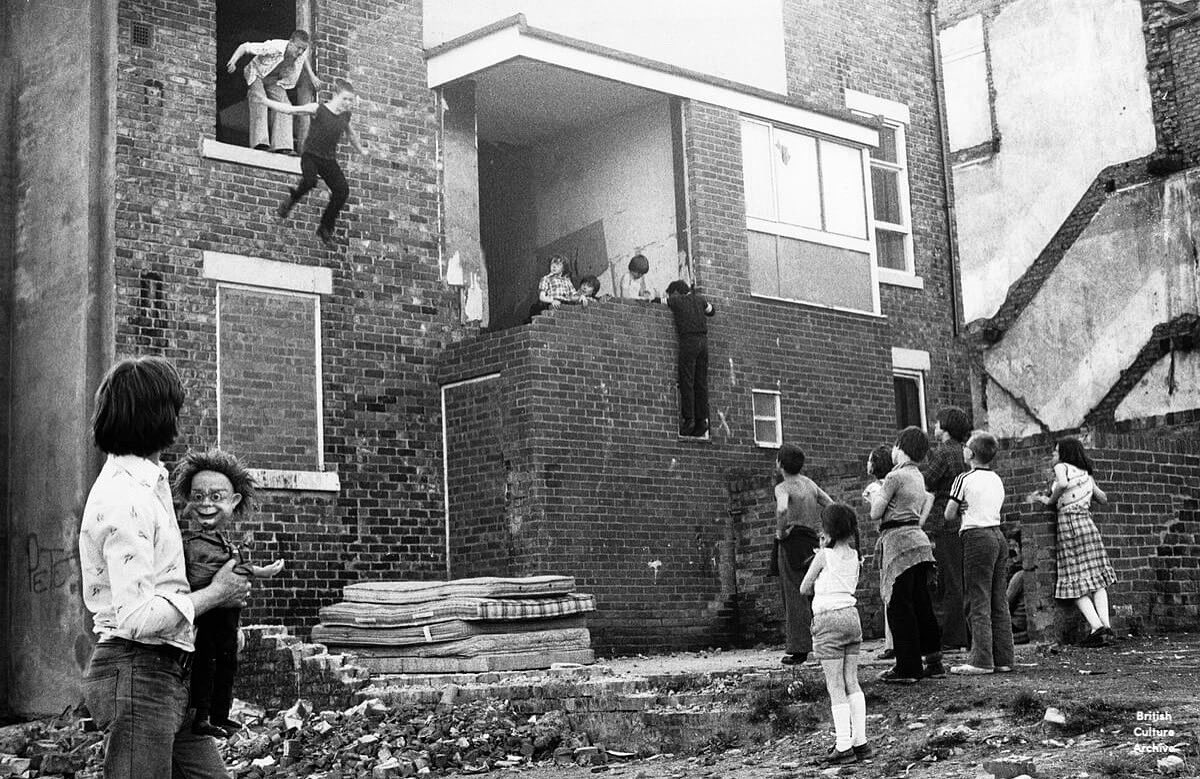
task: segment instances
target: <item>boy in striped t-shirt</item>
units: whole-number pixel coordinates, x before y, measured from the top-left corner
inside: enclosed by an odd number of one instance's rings
[[[950,673],[970,675],[1011,671],[1014,657],[1013,638],[1006,594],[1007,582],[1008,546],[1000,527],[1005,491],[1001,478],[989,467],[998,450],[998,441],[990,433],[975,431],[964,446],[964,456],[971,469],[955,478],[944,514],[946,522],[953,522],[962,514],[960,533],[963,551],[964,598],[971,637],[969,662],[951,667]]]

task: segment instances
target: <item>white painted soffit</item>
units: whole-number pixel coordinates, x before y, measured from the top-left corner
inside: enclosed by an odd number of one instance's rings
[[[800,106],[772,93],[528,26],[523,16],[518,14],[427,50],[427,83],[430,88],[443,86],[517,58],[526,58],[661,93],[724,107],[749,115],[872,147],[878,145],[878,133],[871,121],[858,120],[847,112],[823,112]]]

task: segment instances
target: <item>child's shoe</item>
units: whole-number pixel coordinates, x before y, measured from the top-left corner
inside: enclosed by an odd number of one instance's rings
[[[1093,631],[1086,637],[1078,643],[1078,646],[1086,648],[1093,648],[1102,647],[1105,642],[1104,628],[1102,627]]]
[[[220,728],[225,732],[227,737],[231,737],[243,729],[243,725],[236,721],[226,717],[212,720],[212,724]]]
[[[854,748],[838,751],[835,746],[830,752],[823,762],[828,765],[843,765],[857,762],[858,758]]]
[[[886,648],[880,652],[876,655],[876,659],[881,660],[895,660],[895,652],[893,648]]]
[[[332,231],[324,226],[319,226],[316,232],[318,237],[325,246],[332,249],[335,245],[333,237]]]
[[[947,674],[947,670],[941,659],[936,660],[928,663],[924,666],[924,678],[941,679],[946,678]]]
[[[865,742],[860,745],[852,745],[852,751],[858,760],[864,760],[871,757],[873,754],[873,750],[869,742]]]
[[[920,678],[914,677],[902,676],[898,674],[895,668],[890,668],[880,673],[876,679],[885,683],[910,685],[918,682]]]
[[[193,722],[192,729],[192,733],[200,735],[209,736],[220,739],[224,739],[229,736],[224,729],[213,724],[207,715],[202,716],[198,715]]]
[[[801,665],[807,660],[808,654],[807,652],[795,653],[785,654],[781,659],[781,663],[787,665]]]

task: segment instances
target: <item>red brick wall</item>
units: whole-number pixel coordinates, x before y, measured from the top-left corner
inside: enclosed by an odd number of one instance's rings
[[[1110,504],[1095,508],[1094,518],[1118,578],[1108,592],[1116,626],[1139,631],[1194,629],[1200,625],[1200,514],[1200,450],[1193,425],[1184,430],[1182,439],[1154,430],[1109,430],[1092,432],[1083,439],[1094,462],[1096,483],[1106,492]],[[1071,602],[1053,600],[1055,576],[1055,514],[1027,502],[1028,493],[1046,487],[1051,475],[1048,457],[1056,439],[1052,436],[1040,436],[1018,441],[1006,441],[995,466],[1006,486],[1005,520],[1021,524],[1024,560],[1027,571],[1027,599],[1032,629],[1049,638],[1078,638],[1083,624]]]
[[[445,571],[438,394],[431,367],[458,322],[458,292],[439,281],[435,99],[424,83],[419,3],[322,2],[313,30],[321,77],[349,76],[361,96],[352,124],[370,149],[367,157],[356,157],[343,143],[341,159],[352,188],[335,250],[324,249],[312,234],[328,195],[321,185],[282,223],[272,213],[295,176],[200,157],[202,139],[214,137],[215,3],[121,0],[118,9],[116,352],[164,354],[179,366],[188,392],[179,443],[166,457],[169,463],[186,446],[213,446],[217,438],[216,284],[201,277],[203,249],[331,269],[334,293],[321,297],[325,462],[340,475],[341,491],[335,494],[280,492],[263,494],[260,511],[240,523],[255,532],[263,557],[285,556],[289,566],[281,576],[257,586],[251,618],[305,629],[315,621],[316,606],[339,598],[341,585],[362,577],[437,578]],[[293,448],[284,433],[247,458],[254,467],[285,466]],[[152,26],[154,47],[133,47],[129,29],[134,20]],[[287,378],[277,363],[275,379]]]
[[[1176,143],[1190,165],[1200,164],[1200,74],[1200,16],[1194,16],[1169,32],[1169,40],[1173,79],[1174,105],[1178,125],[1176,129]]]

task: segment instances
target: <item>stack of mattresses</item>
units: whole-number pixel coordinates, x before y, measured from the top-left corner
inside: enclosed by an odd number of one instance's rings
[[[344,601],[319,610],[320,623],[312,630],[312,639],[337,651],[355,655],[355,664],[382,673],[454,673],[547,668],[556,663],[590,663],[594,661],[585,614],[596,609],[593,596],[574,592],[574,578],[566,576],[538,576],[518,578],[485,577],[438,582],[382,581],[351,584],[343,588]]]

